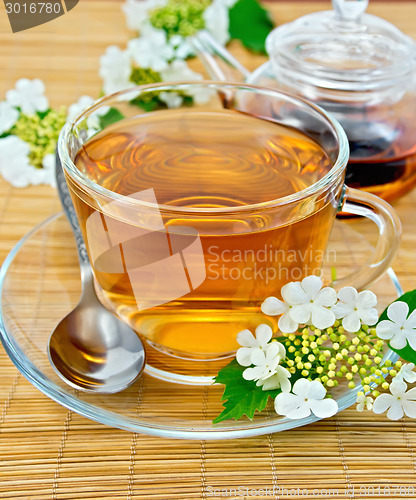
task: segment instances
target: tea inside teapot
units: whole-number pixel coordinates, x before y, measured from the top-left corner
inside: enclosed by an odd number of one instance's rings
[[[207,33],[200,33],[195,40],[195,48],[211,76],[218,80],[237,80],[265,87],[276,88],[305,98],[320,106],[337,118],[346,131],[350,145],[351,155],[346,174],[346,181],[348,185],[372,192],[391,202],[416,186],[416,92],[415,79],[416,43],[389,22],[365,12],[369,0],[333,0],[334,10],[309,14],[289,23],[279,26],[269,34],[266,45],[270,60],[251,74]]]

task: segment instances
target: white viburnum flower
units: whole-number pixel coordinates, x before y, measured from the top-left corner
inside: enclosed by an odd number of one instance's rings
[[[211,4],[204,10],[203,16],[205,27],[220,44],[225,45],[228,41],[230,37],[229,30],[229,8],[224,0],[213,0]]]
[[[22,188],[32,185],[47,184],[55,186],[55,154],[50,154],[44,156],[42,163],[43,168],[37,168],[30,164],[29,155],[30,149],[28,144],[17,136],[11,135],[4,138],[0,139],[0,173],[5,180],[15,187]]]
[[[394,380],[403,380],[409,383],[413,383],[416,382],[416,373],[413,371],[415,367],[415,363],[407,363],[402,366],[400,370],[394,378]]]
[[[403,381],[394,379],[390,386],[390,390],[391,394],[382,394],[377,397],[374,403],[373,408],[374,413],[379,414],[383,413],[388,409],[387,416],[390,420],[398,420],[403,417],[404,414],[411,418],[416,418],[416,387],[407,391],[407,384]]]
[[[165,103],[168,107],[169,108],[176,108],[180,107],[183,101],[183,99],[181,95],[174,91],[163,91],[159,93],[158,98]]]
[[[100,56],[100,65],[99,74],[103,81],[103,90],[105,94],[109,94],[121,91],[133,86],[133,84],[130,80],[132,69],[130,56],[128,52],[116,46],[108,46],[104,55]]]
[[[312,413],[319,418],[326,418],[332,416],[338,412],[338,405],[336,401],[329,398],[325,398],[326,394],[326,390],[322,383],[318,380],[310,381],[304,378],[296,381],[292,389],[292,393],[284,392],[278,394],[275,400],[275,410],[279,415],[283,415],[290,419],[299,419],[307,417]]]
[[[27,187],[30,183],[30,179],[28,179],[28,170],[30,166],[29,158],[28,156],[30,149],[28,144],[17,136],[11,135],[4,138],[0,139],[0,173],[6,181],[16,187]]]
[[[128,28],[133,30],[140,31],[142,30],[144,26],[148,23],[150,11],[156,8],[163,6],[167,3],[167,0],[126,0],[122,7],[122,9],[126,17],[126,23]]]
[[[203,76],[190,68],[185,61],[177,59],[173,61],[170,65],[160,72],[164,82],[185,81],[196,81],[203,80]],[[213,91],[203,86],[199,87],[197,86],[194,88],[189,88],[186,92],[187,95],[191,96],[196,104],[203,104],[208,103],[213,94]]]
[[[265,379],[259,379],[256,384],[258,386],[262,386],[262,391],[280,389],[284,392],[290,392],[291,386],[289,379],[291,376],[290,372],[285,368],[281,366],[276,366],[276,373],[270,376]]]
[[[375,324],[378,319],[378,313],[375,307],[377,304],[377,296],[372,292],[367,290],[358,293],[356,289],[350,286],[348,286],[341,289],[338,293],[339,302],[331,308],[337,319],[342,319],[342,325],[348,332],[358,332],[362,323],[370,326]]]
[[[51,185],[52,187],[56,187],[56,178],[55,174],[56,162],[56,155],[52,153],[44,156],[42,163],[44,174],[44,181],[43,183]]]
[[[142,36],[131,40],[128,43],[127,49],[134,62],[141,68],[146,69],[150,69],[156,72],[160,72],[168,67],[169,63],[175,56],[175,51],[168,41],[166,31],[150,27],[144,31]]]
[[[10,130],[16,122],[19,117],[19,113],[18,110],[5,100],[0,103],[0,135]]]
[[[30,185],[49,184],[53,185],[54,172],[47,168],[37,168],[30,164],[29,155],[30,148],[28,144],[17,136],[11,135],[0,140],[0,173],[5,180],[15,187],[22,188]]]
[[[303,279],[302,282],[292,282],[282,287],[281,293],[285,301],[288,305],[292,306],[289,312],[291,318],[296,322],[300,324],[307,324],[312,323],[312,325],[319,329],[324,329],[333,325],[335,321],[335,315],[329,308],[335,305],[337,299],[337,295],[334,289],[327,287],[322,288],[322,280],[316,276],[312,275]]]
[[[356,408],[358,412],[362,412],[364,409],[371,410],[373,406],[374,401],[372,397],[370,396],[366,396],[363,394],[361,394],[357,396],[357,400],[356,401],[357,405]]]
[[[44,83],[39,79],[30,80],[26,78],[24,78],[17,81],[14,89],[10,90],[6,93],[6,99],[9,104],[14,107],[19,107],[24,114],[33,114],[38,111],[43,112],[49,110],[49,103],[47,97],[44,95],[45,89]]]
[[[93,105],[95,101],[92,97],[85,95],[79,98],[77,102],[69,106],[68,110],[67,121],[73,121],[84,111]],[[100,128],[100,117],[104,115],[109,111],[110,107],[108,106],[101,106],[95,111],[89,115],[86,121],[89,132],[89,136],[97,132]]]
[[[169,38],[169,43],[173,48],[175,52],[174,59],[185,59],[190,56],[194,55],[194,50],[192,46],[184,36],[178,35],[174,35]]]
[[[237,350],[236,357],[238,363],[242,366],[249,366],[252,364],[251,357],[254,352],[258,350],[262,351],[267,350],[267,346],[271,339],[273,333],[271,327],[265,324],[260,324],[255,331],[255,336],[247,329],[242,331],[237,334],[237,341],[242,347]]]
[[[264,380],[277,373],[277,368],[280,362],[285,356],[285,348],[280,342],[272,342],[267,345],[267,349],[262,350],[262,349],[253,350],[251,357],[251,363],[256,366],[245,369],[243,373],[243,378],[246,380],[252,380],[257,381],[260,379]]]
[[[276,316],[281,315],[278,321],[278,326],[279,330],[283,333],[291,333],[295,332],[298,328],[299,324],[291,318],[290,313],[291,306],[275,297],[271,296],[264,300],[261,306],[261,311],[265,314],[271,316]],[[282,291],[283,292],[283,286]]]
[[[376,327],[376,332],[379,338],[384,340],[388,340],[391,346],[396,349],[401,349],[406,347],[408,341],[412,350],[416,350],[416,310],[411,313],[408,318],[409,306],[405,302],[399,301],[395,301],[387,308],[387,315],[389,319],[381,321]]]

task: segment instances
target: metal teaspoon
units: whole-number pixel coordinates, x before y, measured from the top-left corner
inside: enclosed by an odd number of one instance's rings
[[[66,383],[74,388],[89,392],[106,393],[115,393],[123,390],[132,384],[142,373],[145,363],[145,351],[137,334],[125,323],[108,310],[99,302],[94,288],[93,275],[90,262],[60,161],[57,154],[56,163],[56,172],[57,188],[64,211],[69,221],[76,240],[81,274],[82,290],[80,301],[73,311],[61,320],[51,335],[48,346],[48,356],[55,371]]]

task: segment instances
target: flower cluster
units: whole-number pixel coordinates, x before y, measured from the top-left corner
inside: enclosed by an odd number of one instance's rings
[[[185,60],[194,54],[188,38],[201,29],[207,29],[220,43],[225,44],[229,38],[229,9],[233,4],[234,0],[127,0],[123,7],[128,27],[138,32],[138,36],[130,40],[124,50],[116,46],[108,47],[105,54],[100,58],[100,75],[103,81],[103,90],[105,94],[121,91],[134,85],[138,85],[185,80],[190,81],[202,80],[203,76],[190,68]],[[150,99],[156,104],[161,104],[171,108],[179,107],[187,97],[203,105],[211,95],[203,89],[186,94],[175,92],[161,92],[154,95],[148,94],[144,97],[144,104],[148,106]],[[139,100],[134,103],[140,105],[143,101]]]
[[[125,51],[115,46],[108,47],[105,54],[100,59],[100,75],[103,81],[103,90],[105,94],[121,91],[136,85],[145,85],[159,82],[184,81],[197,81],[203,79],[203,75],[193,71],[185,60],[176,58],[174,47],[166,43],[166,34],[162,31],[157,30],[149,33],[142,37],[130,40]],[[185,95],[178,92],[160,92],[156,95],[147,93],[144,98],[144,102],[140,101],[133,103],[140,105],[148,103],[151,98],[156,104],[162,104],[171,108],[180,107],[186,97],[191,98],[196,104],[204,104],[212,97],[207,90],[202,89]]]
[[[229,39],[229,9],[235,4],[236,0],[127,0],[123,7],[126,17],[127,27],[141,34],[150,29],[164,31],[167,35],[169,41],[175,40],[175,44],[179,50],[178,57],[185,58],[192,54],[192,48],[186,39],[202,29],[207,29],[221,44],[225,44]]]
[[[245,380],[254,381],[259,390],[270,391],[270,396],[275,398],[275,409],[277,413],[291,419],[305,418],[312,413],[320,418],[328,417],[338,412],[338,403],[327,392],[341,384],[352,390],[360,386],[357,395],[357,411],[372,410],[376,413],[382,413],[388,410],[387,417],[394,420],[399,419],[404,415],[416,418],[416,388],[407,390],[407,383],[416,383],[416,375],[414,363],[393,362],[385,357],[388,340],[392,349],[410,348],[411,356],[416,356],[416,311],[410,311],[407,301],[399,300],[391,304],[383,315],[386,319],[379,320],[376,295],[370,291],[357,292],[353,287],[345,287],[337,292],[332,288],[323,286],[321,279],[315,276],[308,276],[300,282],[289,283],[281,288],[281,300],[275,297],[266,298],[261,307],[262,312],[269,316],[278,316],[277,327],[282,336],[273,339],[272,327],[264,323],[257,327],[254,335],[248,330],[244,330],[237,335],[237,340],[241,347],[237,351],[236,362],[244,368],[242,376]]]
[[[55,147],[61,129],[66,120],[66,111],[64,107],[57,111],[50,109],[48,100],[45,94],[45,86],[41,80],[19,79],[14,88],[6,93],[6,99],[0,102],[0,174],[15,187],[25,187],[29,185],[47,184],[54,185]]]

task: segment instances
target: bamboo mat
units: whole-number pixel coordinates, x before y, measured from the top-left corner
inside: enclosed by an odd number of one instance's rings
[[[0,498],[7,499],[150,499],[202,499],[212,497],[267,499],[303,498],[416,498],[396,486],[416,486],[416,421],[389,422],[382,416],[359,414],[352,410],[346,410],[335,417],[297,430],[255,438],[227,441],[180,441],[134,434],[97,424],[65,409],[41,394],[17,372],[4,351],[0,348]],[[99,89],[98,58],[108,44],[124,44],[128,37],[118,1],[83,1],[68,14],[46,25],[12,35],[2,4],[0,8],[0,97],[20,77],[38,77],[45,80],[52,105],[69,104],[83,94],[96,95]],[[15,190],[0,180],[0,262],[23,234],[60,208],[55,192],[46,186]],[[404,237],[395,267],[404,290],[416,287],[415,247],[416,243],[416,191],[395,204],[404,225]],[[416,38],[416,4],[392,1],[371,5],[371,12],[385,17]],[[329,8],[329,2],[311,3],[290,1],[268,4],[277,21],[282,23],[307,12]],[[251,69],[264,60],[258,56],[247,55],[237,44],[233,44],[233,52]],[[368,226],[360,221],[354,221],[352,226],[365,234]]]

